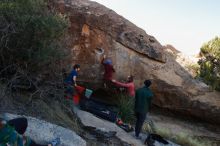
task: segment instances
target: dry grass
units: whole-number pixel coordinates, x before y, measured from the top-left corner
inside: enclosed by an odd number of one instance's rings
[[[205,140],[194,138],[189,135],[186,133],[181,132],[179,133],[172,133],[169,129],[165,128],[159,128],[154,126],[152,129],[152,126],[147,123],[144,123],[143,130],[144,132],[148,132],[152,133],[153,131],[158,134],[167,139],[175,143],[185,146],[215,146],[219,145],[216,143],[210,142],[212,141]]]

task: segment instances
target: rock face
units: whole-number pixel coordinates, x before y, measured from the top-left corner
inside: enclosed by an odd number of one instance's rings
[[[181,113],[188,116],[192,116],[211,122],[220,124],[220,94],[216,93],[210,92],[208,87],[203,83],[193,79],[192,77],[183,66],[176,61],[176,57],[161,45],[154,37],[149,35],[144,31],[113,11],[95,2],[84,0],[55,0],[50,3],[60,12],[67,15],[70,21],[69,35],[67,43],[68,43],[71,56],[70,65],[77,63],[81,64],[81,71],[79,77],[80,80],[86,82],[91,82],[96,85],[99,86],[102,81],[103,72],[103,68],[100,62],[102,55],[105,54],[112,59],[115,69],[116,69],[115,78],[119,80],[125,78],[131,74],[135,76],[135,83],[136,87],[140,87],[145,79],[152,79],[153,81],[152,89],[155,95],[153,103],[160,107]],[[202,100],[206,98],[208,100]]]

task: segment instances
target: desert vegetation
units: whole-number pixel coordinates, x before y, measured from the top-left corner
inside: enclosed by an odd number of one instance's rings
[[[65,58],[64,47],[65,46],[61,43],[68,26],[68,22],[64,15],[57,13],[48,5],[47,1],[41,0],[2,0],[0,4],[0,75],[0,82],[6,86],[7,95],[20,92],[21,91],[31,91],[31,96],[46,97],[49,95],[56,96],[58,92],[57,87],[62,85],[62,70],[60,65]]]
[[[200,54],[202,58],[198,62],[200,66],[198,74],[198,78],[199,76],[203,81],[209,85],[214,89],[219,91],[220,89],[220,38],[218,37],[216,37],[203,45],[201,48]]]

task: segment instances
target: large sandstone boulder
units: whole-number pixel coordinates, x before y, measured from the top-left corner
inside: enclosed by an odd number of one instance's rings
[[[81,64],[80,80],[86,82],[91,82],[98,86],[99,86],[102,80],[103,68],[100,63],[100,59],[104,53],[113,60],[113,63],[116,70],[116,79],[124,79],[126,76],[131,74],[135,76],[135,81],[136,87],[140,87],[145,79],[152,79],[153,81],[152,89],[155,95],[154,104],[160,107],[186,115],[193,116],[214,123],[220,123],[220,108],[219,93],[210,92],[208,86],[201,82],[193,79],[187,70],[180,64],[176,61],[176,57],[161,45],[154,37],[149,35],[144,31],[113,11],[95,2],[84,0],[55,0],[50,3],[60,12],[66,14],[70,21],[69,35],[67,41],[71,55],[70,65],[77,63]]]

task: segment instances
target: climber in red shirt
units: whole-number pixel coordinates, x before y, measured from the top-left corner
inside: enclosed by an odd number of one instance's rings
[[[105,87],[106,85],[107,84],[112,83],[112,80],[113,74],[115,71],[114,67],[113,69],[112,61],[110,59],[106,58],[106,55],[104,55],[102,61],[101,62],[104,66],[104,71],[105,69],[104,74],[104,78],[103,76],[104,82]]]

